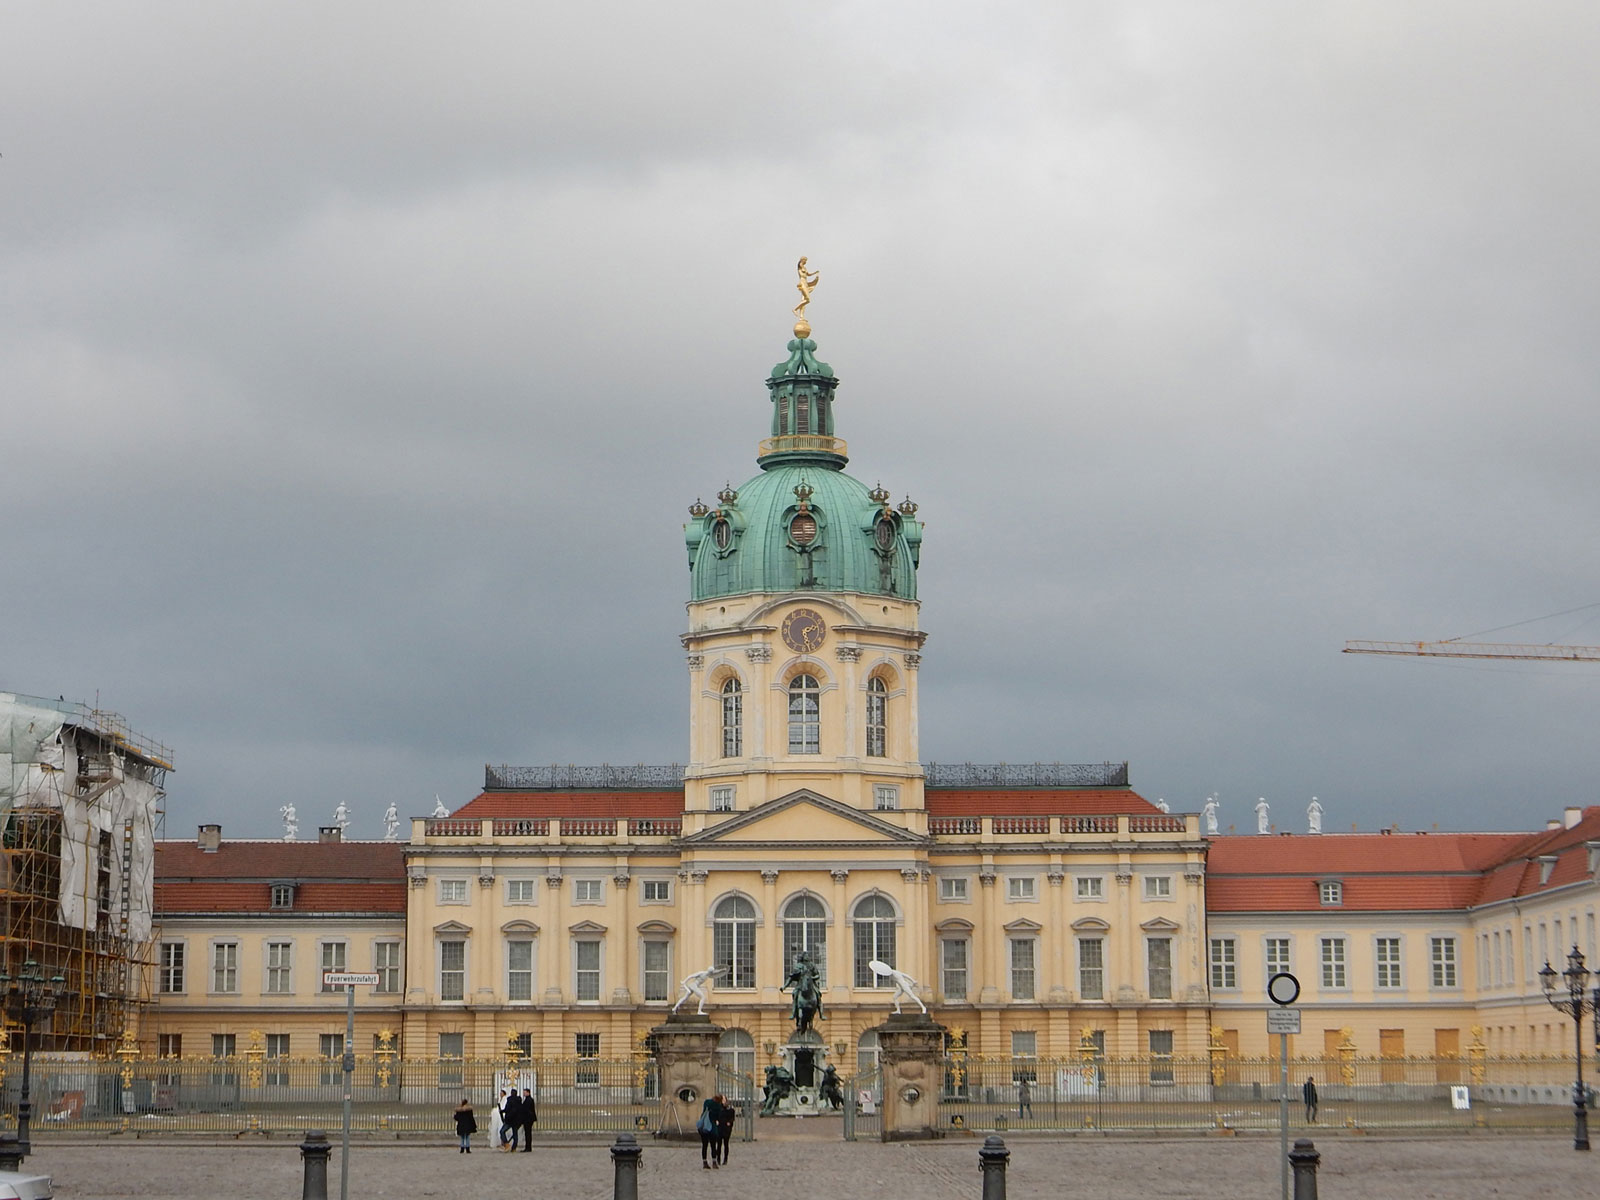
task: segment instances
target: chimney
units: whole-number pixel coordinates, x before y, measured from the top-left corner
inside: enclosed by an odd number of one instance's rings
[[[202,824],[198,826],[197,845],[203,852],[214,853],[219,849],[221,837],[221,824]]]
[[[1564,826],[1569,829],[1574,827],[1582,820],[1582,809],[1578,806],[1566,806],[1564,810]]]
[[[341,827],[336,825],[320,826],[318,832],[318,843],[340,843],[342,839]]]

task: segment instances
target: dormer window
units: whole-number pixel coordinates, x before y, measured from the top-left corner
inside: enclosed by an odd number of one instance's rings
[[[294,885],[290,883],[276,883],[271,885],[270,898],[270,904],[272,909],[289,909],[293,907],[294,893]]]
[[[1337,880],[1324,880],[1319,882],[1319,899],[1322,906],[1327,907],[1335,907],[1342,906],[1342,882]]]

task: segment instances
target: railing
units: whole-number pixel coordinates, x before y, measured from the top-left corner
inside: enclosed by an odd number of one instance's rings
[[[934,836],[982,837],[987,821],[991,835],[1049,836],[1052,832],[1052,821],[1060,821],[1054,832],[1063,835],[1116,835],[1119,829],[1119,817],[1113,814],[1076,815],[1053,818],[1047,815],[929,816],[929,832]],[[1175,816],[1129,816],[1129,831],[1133,833],[1183,834],[1187,828],[1184,818]]]
[[[1095,764],[1038,763],[962,764],[924,763],[925,785],[930,788],[1017,787],[1128,787],[1128,763],[1109,763]]]
[[[611,818],[562,818],[559,823],[559,835],[564,838],[577,837],[615,836],[617,825],[616,820]]]
[[[624,789],[673,789],[683,786],[684,767],[680,764],[615,766],[609,764],[591,765],[514,766],[503,764],[498,767],[485,765],[485,788],[491,790]]]
[[[882,1130],[882,1069],[876,1067],[862,1071],[844,1082],[845,1099],[843,1135],[846,1140],[878,1140]]]
[[[1117,832],[1117,817],[1108,815],[1072,815],[1062,817],[1062,832],[1069,834],[1100,834]]]
[[[1184,833],[1186,828],[1183,818],[1169,815],[1131,815],[1129,825],[1131,833]]]
[[[482,825],[481,821],[472,819],[430,818],[425,821],[424,832],[426,837],[468,837],[475,838],[481,836]]]
[[[782,435],[762,440],[758,446],[758,458],[777,453],[799,452],[826,453],[848,457],[848,447],[845,440],[827,435],[797,435]]]
[[[538,836],[547,836],[549,831],[549,820],[545,818],[498,818],[493,821],[492,830],[494,837]]]
[[[994,834],[1046,834],[1050,833],[1050,818],[1046,816],[996,816],[992,818]]]
[[[682,818],[629,818],[628,823],[628,836],[633,837],[665,836],[674,837],[681,835]]]
[[[929,832],[936,836],[964,835],[969,836],[981,835],[982,818],[974,816],[961,816],[959,817],[929,817]]]
[[[928,788],[1019,787],[1062,788],[1128,787],[1129,771],[1127,762],[1088,764],[1044,763],[957,764],[924,762],[925,782]],[[514,766],[485,766],[485,788],[489,790],[586,790],[609,789],[626,790],[675,789],[683,786],[685,769],[682,765],[584,765]]]

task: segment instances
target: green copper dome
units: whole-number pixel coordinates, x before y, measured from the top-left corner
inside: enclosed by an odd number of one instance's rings
[[[723,489],[714,508],[696,501],[685,529],[694,601],[751,592],[842,591],[915,599],[922,526],[909,499],[895,508],[883,488],[870,489],[842,471],[848,459],[846,443],[833,436],[833,394],[838,382],[830,366],[815,358],[816,342],[799,336],[788,343],[789,358],[775,367],[767,381],[773,405],[771,435],[758,447],[759,474],[737,489]]]

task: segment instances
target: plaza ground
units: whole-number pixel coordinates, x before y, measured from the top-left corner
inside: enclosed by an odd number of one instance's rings
[[[958,1200],[979,1200],[978,1137],[908,1145],[842,1142],[791,1130],[762,1130],[761,1141],[733,1144],[728,1168],[703,1172],[697,1146],[646,1141],[639,1177],[639,1200],[701,1200],[716,1196],[844,1200]],[[1600,1157],[1572,1151],[1570,1137],[1475,1135],[1422,1139],[1329,1133],[1318,1138],[1320,1196],[1328,1200],[1474,1200],[1594,1195]],[[1167,1200],[1275,1200],[1279,1193],[1276,1137],[1048,1138],[1020,1135],[1010,1138],[1009,1200],[1086,1200],[1157,1197]],[[27,1168],[53,1175],[60,1200],[109,1200],[122,1197],[299,1200],[302,1181],[300,1157],[293,1138],[221,1143],[53,1139],[37,1145]],[[351,1196],[609,1200],[613,1192],[609,1140],[566,1138],[515,1155],[492,1152],[479,1141],[472,1156],[459,1155],[453,1142],[355,1141],[351,1153]],[[339,1196],[338,1149],[329,1163],[329,1197]]]

